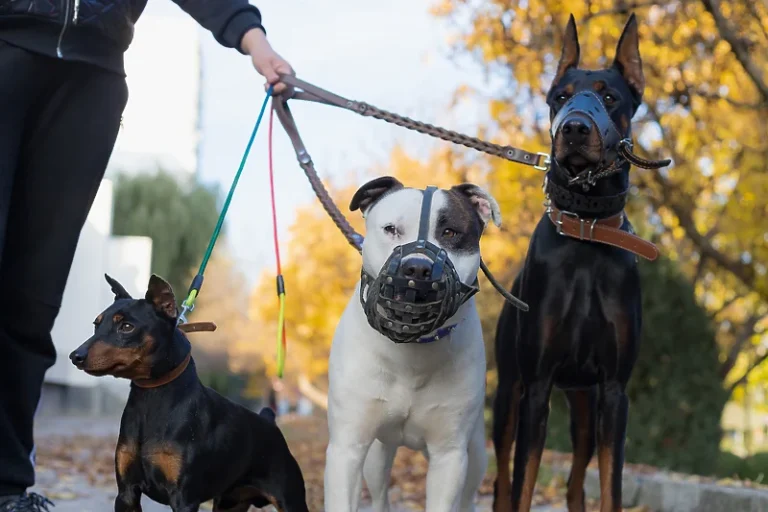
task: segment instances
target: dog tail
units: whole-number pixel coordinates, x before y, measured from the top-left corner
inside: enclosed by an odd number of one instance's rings
[[[277,422],[276,421],[276,414],[274,410],[270,407],[264,407],[259,413],[260,416],[268,420],[273,423]]]

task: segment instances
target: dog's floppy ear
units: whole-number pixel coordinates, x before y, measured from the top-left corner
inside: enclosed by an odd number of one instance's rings
[[[501,215],[500,208],[497,202],[487,191],[480,187],[471,183],[465,183],[451,187],[451,190],[463,195],[468,198],[470,202],[474,207],[484,225],[487,225],[491,220],[497,227],[501,225]]]
[[[132,299],[131,295],[129,294],[119,282],[107,274],[104,274],[106,280],[110,286],[111,290],[114,294],[115,301],[121,299]]]
[[[562,77],[569,69],[578,67],[580,56],[580,46],[578,40],[577,28],[574,16],[571,14],[563,36],[563,46],[561,56],[558,65],[553,84],[557,84]]]
[[[639,48],[639,35],[637,18],[633,12],[629,18],[624,28],[617,45],[616,53],[613,65],[622,75],[638,98],[642,98],[645,86],[645,82]]]
[[[171,319],[176,319],[178,313],[174,293],[170,284],[157,275],[152,274],[145,297],[146,300],[154,305],[156,311]]]
[[[394,177],[384,176],[372,180],[360,187],[354,195],[350,203],[350,211],[360,210],[364,216],[369,208],[386,194],[392,191],[404,188],[403,184]]]

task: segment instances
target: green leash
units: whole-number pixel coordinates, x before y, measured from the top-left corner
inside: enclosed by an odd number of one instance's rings
[[[191,284],[187,297],[182,303],[181,313],[178,318],[177,324],[186,323],[186,314],[194,310],[195,301],[199,294],[203,284],[204,278],[204,273],[211,256],[213,249],[218,238],[235,190],[249,155],[251,148],[265,112],[268,101],[272,95],[273,88],[271,85],[268,90],[252,133],[245,150],[238,170],[234,178],[220,214],[215,228],[211,237],[198,271]]]

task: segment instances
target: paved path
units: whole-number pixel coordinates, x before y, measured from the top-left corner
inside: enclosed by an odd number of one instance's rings
[[[84,475],[61,475],[52,470],[44,469],[37,473],[37,484],[34,490],[48,496],[56,505],[50,512],[109,512],[113,510],[116,488],[92,486]],[[63,417],[49,418],[43,417],[38,419],[35,429],[36,438],[40,440],[50,436],[73,436],[116,437],[119,429],[119,418],[87,418]],[[169,512],[170,507],[160,505],[143,496],[142,506],[143,512]],[[563,508],[539,507],[532,510],[536,512],[566,512]],[[477,512],[489,512],[491,507],[487,501],[478,506]],[[374,512],[369,506],[364,506],[358,512]],[[412,512],[406,509],[393,509],[392,512]],[[210,510],[210,508],[201,508],[201,510]]]

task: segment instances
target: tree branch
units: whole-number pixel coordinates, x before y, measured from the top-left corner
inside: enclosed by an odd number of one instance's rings
[[[650,198],[656,208],[664,206],[669,209],[677,216],[680,226],[684,231],[689,240],[698,248],[700,257],[705,257],[716,263],[720,267],[729,272],[751,290],[758,292],[763,298],[768,299],[768,289],[757,289],[757,272],[753,266],[732,258],[716,249],[709,239],[697,229],[693,216],[693,207],[690,197],[664,177],[659,170],[649,170],[652,178],[659,186],[661,199]],[[648,112],[655,120],[664,135],[666,145],[677,162],[677,153],[667,141],[666,131],[660,122],[660,116],[653,105],[647,104]]]
[[[725,379],[734,366],[744,346],[755,333],[755,327],[762,319],[762,315],[752,314],[742,326],[731,347],[727,356],[720,369],[720,375],[722,379]]]
[[[729,308],[733,304],[737,301],[745,297],[745,294],[734,294],[734,296],[724,302],[722,306],[717,310],[709,314],[709,318],[713,320],[719,315]]]
[[[732,98],[715,93],[706,92],[706,91],[692,87],[686,84],[686,87],[690,93],[702,98],[713,101],[724,101],[735,107],[751,110],[759,109],[765,107],[766,103],[764,102],[752,103],[736,100]]]
[[[720,0],[701,0],[704,7],[713,17],[716,26],[721,36],[731,47],[732,51],[746,73],[754,84],[763,100],[768,102],[768,85],[763,78],[761,68],[750,57],[749,49],[745,44],[738,36],[738,32],[724,16],[720,7]]]
[[[695,274],[694,272],[693,283],[695,287],[701,278],[703,274],[706,264],[708,261],[708,257],[703,255],[699,255],[699,260],[697,264]]]
[[[597,17],[623,14],[627,14],[632,10],[658,5],[662,2],[650,0],[652,1],[644,1],[626,2],[628,3],[621,2],[619,6],[613,8],[601,10],[594,13],[590,13],[584,16],[581,23],[585,23],[590,20]]]
[[[756,359],[747,369],[742,376],[731,385],[728,390],[729,396],[734,392],[737,387],[747,382],[749,375],[763,363],[768,359],[768,349],[766,353]]]

